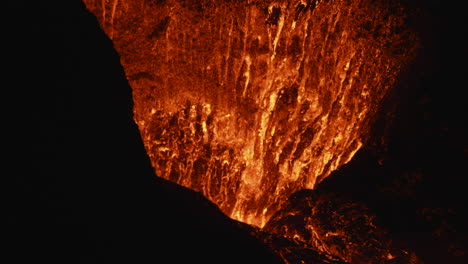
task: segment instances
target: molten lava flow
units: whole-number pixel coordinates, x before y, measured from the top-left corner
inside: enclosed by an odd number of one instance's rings
[[[103,28],[112,39],[119,53],[129,81],[134,90],[135,117],[157,175],[202,193],[232,218],[261,227],[293,192],[306,188],[310,189],[337,168],[349,161],[367,138],[372,121],[381,101],[395,84],[397,76],[413,55],[415,38],[404,26],[404,11],[398,4],[367,0],[345,1],[296,0],[286,1],[225,1],[203,0],[131,1],[121,0],[99,1],[85,0],[86,5],[98,18]]]

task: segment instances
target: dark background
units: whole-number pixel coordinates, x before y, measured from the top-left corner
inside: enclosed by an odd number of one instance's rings
[[[4,48],[3,105],[4,152],[7,159],[4,166],[6,215],[5,237],[10,263],[46,262],[51,263],[167,263],[164,258],[170,258],[169,263],[202,262],[217,263],[274,263],[275,255],[231,222],[201,196],[155,177],[132,119],[131,91],[111,42],[99,28],[97,22],[80,1],[10,1],[4,7],[3,40]],[[425,233],[432,240],[441,223],[448,223],[445,241],[452,241],[452,235],[466,245],[465,211],[466,189],[464,184],[466,157],[466,105],[464,95],[466,72],[466,17],[462,7],[452,2],[406,0],[417,11],[408,23],[422,34],[422,51],[414,64],[402,77],[397,89],[386,106],[396,110],[393,122],[381,124],[385,128],[387,149],[379,151],[379,159],[386,160],[389,168],[418,174],[416,182],[408,185],[415,190],[410,198],[392,203],[388,201],[380,215],[387,218],[386,225],[399,234]],[[355,190],[368,190],[384,185],[364,177]],[[417,208],[439,209],[440,213],[428,213],[434,220],[422,221]],[[344,190],[350,188],[344,180],[337,183]],[[457,251],[445,249],[440,259]],[[412,206],[402,206],[411,200]]]
[[[426,263],[466,263],[468,259],[467,221],[466,206],[467,205],[465,180],[468,148],[467,144],[466,99],[462,94],[466,86],[467,67],[462,64],[467,59],[466,16],[463,10],[453,3],[438,1],[413,1],[404,1],[410,11],[407,24],[420,35],[420,49],[415,61],[401,75],[396,89],[391,92],[384,101],[369,141],[353,158],[351,162],[338,170],[316,187],[317,190],[336,192],[365,203],[376,213],[380,225],[390,232],[400,245],[414,251]]]

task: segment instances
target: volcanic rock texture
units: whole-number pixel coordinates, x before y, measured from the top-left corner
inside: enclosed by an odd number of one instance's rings
[[[133,89],[135,118],[157,175],[202,193],[232,218],[261,227],[293,192],[306,188],[311,189],[337,168],[349,161],[369,137],[369,129],[382,100],[394,86],[399,73],[411,60],[418,45],[417,36],[405,27],[405,9],[397,3],[365,0],[355,1],[191,1],[178,0],[158,1],[101,1],[85,0],[87,8],[95,14],[119,53],[128,79]]]

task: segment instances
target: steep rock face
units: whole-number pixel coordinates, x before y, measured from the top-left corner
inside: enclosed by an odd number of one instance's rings
[[[312,188],[334,170],[349,161],[367,139],[368,130],[381,101],[393,86],[400,71],[411,59],[417,44],[416,36],[405,27],[405,10],[401,5],[382,1],[203,1],[99,1],[85,0],[86,5],[99,19],[101,26],[110,37],[119,53],[128,79],[132,87],[135,104],[135,117],[157,175],[200,192],[216,204],[230,217],[262,227],[290,194],[304,188]]]

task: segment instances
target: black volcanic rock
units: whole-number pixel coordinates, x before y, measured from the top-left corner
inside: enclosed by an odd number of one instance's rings
[[[400,243],[413,249],[424,263],[468,263],[468,239],[466,204],[466,187],[462,175],[466,175],[467,145],[466,99],[459,94],[459,88],[465,84],[466,67],[461,67],[459,62],[467,59],[465,31],[466,17],[463,10],[456,10],[451,6],[439,1],[417,1],[404,1],[418,10],[412,21],[408,21],[421,37],[421,49],[415,61],[400,78],[398,86],[387,98],[374,128],[374,134],[369,142],[354,156],[353,160],[332,174],[317,186],[316,190],[339,193],[364,203],[376,214],[378,223],[395,236]]]
[[[3,126],[7,157],[2,177],[7,180],[6,205],[7,232],[3,237],[11,263],[43,262],[48,263],[197,263],[277,263],[270,251],[230,221],[200,195],[155,177],[132,119],[131,91],[112,45],[80,1],[10,1],[3,6],[9,22],[4,24],[3,36],[6,74],[2,75],[4,112]],[[317,188],[329,193],[336,192],[364,203],[373,210],[381,224],[412,246],[427,263],[466,263],[466,218],[462,217],[466,212],[465,186],[462,181],[466,170],[466,103],[459,90],[465,82],[466,40],[463,27],[466,23],[463,9],[428,1],[438,18],[427,31],[419,63],[430,68],[425,73],[412,72],[413,81],[401,86],[399,118],[391,129],[388,151],[385,158],[372,152],[360,151],[349,165],[327,179]],[[299,246],[299,242],[265,235],[270,247],[290,253],[289,259],[301,260],[298,251],[311,256],[313,251]]]
[[[338,192],[320,190],[302,190],[293,194],[280,210],[275,213],[262,230],[263,231],[303,243],[305,247],[315,250],[325,256],[334,256],[335,259],[350,263],[420,263],[416,255],[406,249],[396,247],[390,235],[377,224],[375,214],[364,204]]]
[[[458,205],[461,201],[454,203],[449,202],[453,197],[458,195],[461,200],[463,195],[455,190],[459,187],[452,188],[455,193],[450,194],[448,189],[438,189],[432,181],[440,175],[429,169],[435,165],[416,162],[416,156],[412,163],[401,156],[396,157],[388,153],[380,153],[370,147],[365,147],[356,154],[353,160],[335,172],[317,186],[314,192],[323,193],[335,193],[366,205],[375,216],[375,221],[378,226],[389,233],[393,240],[395,245],[406,248],[414,252],[425,263],[465,263],[467,249],[466,238],[465,214],[463,208]],[[439,188],[446,184],[440,183]],[[441,159],[440,163],[447,162]]]
[[[11,118],[6,124],[16,132],[9,140],[15,145],[11,153],[13,169],[9,175],[13,177],[12,192],[8,197],[7,217],[8,221],[7,248],[12,263],[28,263],[32,261],[39,263],[282,263],[262,242],[241,229],[201,195],[156,177],[147,156],[137,128],[132,118],[132,106],[131,91],[111,42],[100,29],[97,22],[80,1],[52,1],[45,3],[36,1],[32,3],[20,2],[7,4],[10,22],[6,35],[9,56],[7,61],[11,74],[6,74],[5,81],[11,84],[7,98],[15,103],[8,113]]]

